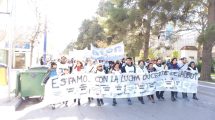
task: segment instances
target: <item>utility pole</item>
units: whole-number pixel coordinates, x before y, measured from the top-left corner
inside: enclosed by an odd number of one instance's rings
[[[47,49],[47,15],[45,18],[45,22],[44,35],[44,41],[43,54],[43,59],[45,66],[47,63],[46,59]]]

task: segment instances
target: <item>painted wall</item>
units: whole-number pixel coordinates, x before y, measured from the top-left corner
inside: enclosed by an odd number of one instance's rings
[[[193,50],[181,50],[181,57],[185,57],[188,58],[188,61],[193,61],[197,62],[197,51]]]

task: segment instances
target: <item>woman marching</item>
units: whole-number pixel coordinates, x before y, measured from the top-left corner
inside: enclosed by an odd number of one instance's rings
[[[77,61],[76,64],[73,69],[73,73],[79,75],[83,73],[84,73],[84,67],[82,62],[81,61]],[[81,105],[80,100],[80,98],[78,98],[78,106],[80,106]],[[76,102],[76,99],[74,99],[74,102]]]
[[[95,72],[96,68],[96,67],[92,59],[88,59],[87,63],[85,67],[85,73],[90,74]],[[88,104],[90,104],[93,99],[92,97],[88,97]]]
[[[198,70],[196,66],[195,62],[191,61],[193,62],[190,62],[189,66],[188,64],[188,69],[186,69],[192,73],[198,73]],[[199,100],[196,95],[196,93],[193,93],[193,99],[195,100]],[[187,93],[183,93],[183,97],[186,98],[188,98]]]
[[[156,71],[157,70],[153,67],[153,63],[149,63],[147,67],[148,72],[151,73]],[[152,95],[148,95],[149,100],[153,103],[155,103],[154,97],[153,93]]]
[[[120,69],[120,63],[118,62],[116,62],[113,66],[111,73],[115,75],[120,75],[122,73]],[[112,106],[116,106],[117,105],[116,98],[113,98],[113,101]]]
[[[170,69],[175,70],[179,70],[180,69],[177,63],[177,58],[173,58],[170,63],[168,67],[169,70],[172,70]],[[176,101],[177,96],[177,92],[175,91],[171,91],[171,99],[173,102]]]
[[[143,74],[148,74],[148,71],[145,65],[145,62],[143,60],[139,60],[138,63],[138,65],[136,69],[136,73]],[[138,100],[142,103],[140,104],[145,104],[143,97],[144,96],[140,96],[139,98],[138,96]]]

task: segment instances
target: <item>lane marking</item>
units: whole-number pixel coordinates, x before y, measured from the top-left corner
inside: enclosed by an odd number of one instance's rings
[[[215,83],[211,82],[204,81],[200,81],[198,82],[205,83],[215,85]]]
[[[200,85],[200,83],[198,86],[207,88],[211,89],[215,89],[215,87],[208,86],[204,85]]]

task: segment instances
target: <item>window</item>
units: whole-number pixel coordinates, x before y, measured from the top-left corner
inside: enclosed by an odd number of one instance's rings
[[[14,68],[17,69],[25,69],[25,68],[26,58],[25,60],[26,56],[25,58],[25,53],[15,53],[15,64]]]

